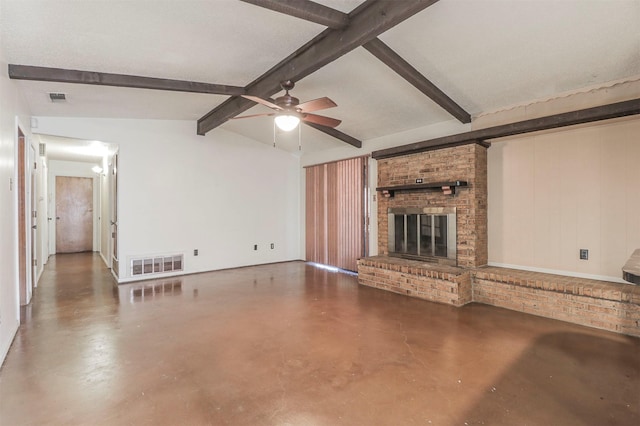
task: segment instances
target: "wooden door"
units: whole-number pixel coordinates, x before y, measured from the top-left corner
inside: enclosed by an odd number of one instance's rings
[[[92,178],[57,176],[56,181],[56,253],[68,253],[93,251],[93,182]]]

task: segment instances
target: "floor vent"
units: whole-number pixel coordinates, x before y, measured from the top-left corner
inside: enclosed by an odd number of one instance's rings
[[[157,256],[145,258],[133,259],[131,261],[131,276],[147,275],[171,272],[179,271],[183,271],[183,263],[184,255],[181,254],[177,255],[173,255]]]

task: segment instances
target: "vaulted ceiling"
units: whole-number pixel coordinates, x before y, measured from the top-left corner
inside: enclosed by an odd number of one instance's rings
[[[246,93],[265,97],[278,96],[277,81],[290,77],[297,82],[292,94],[303,101],[328,96],[339,105],[321,113],[341,120],[338,137],[363,141],[448,120],[459,120],[485,113],[622,79],[640,78],[640,2],[636,0],[521,0],[442,0],[438,1],[282,0],[166,0],[144,1],[0,0],[0,35],[7,64],[85,71],[103,74],[74,74],[75,78],[116,79],[112,74],[205,83],[217,94],[27,80],[18,81],[35,116],[105,117],[200,120],[193,133],[215,133],[217,126],[270,144],[274,137],[271,117],[227,121],[227,117],[271,111],[235,95]],[[345,142],[306,126],[302,130],[307,151],[341,146]],[[67,103],[52,103],[48,92],[66,92]]]

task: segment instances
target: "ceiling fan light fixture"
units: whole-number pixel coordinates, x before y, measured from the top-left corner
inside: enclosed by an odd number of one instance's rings
[[[299,115],[291,112],[287,112],[280,114],[276,115],[274,120],[276,125],[280,130],[285,131],[290,131],[296,128],[300,124],[300,119]]]

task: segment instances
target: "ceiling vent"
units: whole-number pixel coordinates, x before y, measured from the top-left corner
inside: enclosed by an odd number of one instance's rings
[[[66,94],[62,93],[51,92],[50,91],[49,96],[52,102],[56,103],[61,102],[66,102]]]

